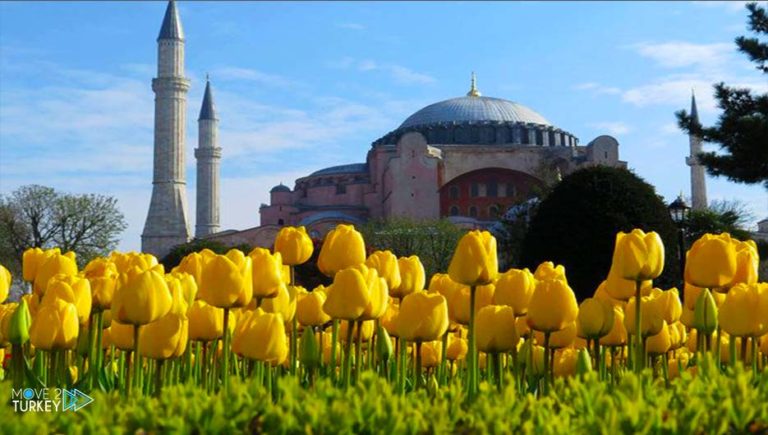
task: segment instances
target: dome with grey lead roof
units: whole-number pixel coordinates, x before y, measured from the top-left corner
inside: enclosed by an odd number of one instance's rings
[[[468,95],[467,96],[441,101],[425,107],[411,115],[400,125],[400,129],[444,123],[484,122],[489,121],[539,124],[547,126],[552,125],[542,115],[527,107],[511,101],[498,98]]]

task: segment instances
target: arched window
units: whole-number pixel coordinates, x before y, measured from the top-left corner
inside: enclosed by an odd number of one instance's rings
[[[491,205],[489,208],[489,216],[494,219],[499,217],[499,207],[496,205]]]
[[[449,212],[451,216],[458,216],[459,214],[459,209],[456,205],[450,207],[450,211]]]
[[[478,209],[474,206],[471,206],[469,209],[469,215],[470,217],[474,217],[476,218],[478,213],[477,210]]]
[[[516,195],[516,191],[515,187],[512,183],[508,183],[506,186],[506,197],[515,197]]]
[[[473,182],[471,185],[471,194],[470,196],[474,198],[479,196],[479,185],[477,182]]]
[[[457,186],[452,186],[450,189],[450,198],[454,200],[458,199],[459,197],[459,187]]]
[[[487,196],[492,198],[498,196],[498,184],[496,180],[492,179],[488,181],[487,188]]]
[[[346,193],[346,185],[342,184],[337,184],[336,187],[336,193],[337,195]]]
[[[284,224],[284,220],[282,219],[278,219],[278,224],[279,226],[283,226]]]

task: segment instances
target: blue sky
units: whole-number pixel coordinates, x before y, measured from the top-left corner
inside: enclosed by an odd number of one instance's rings
[[[470,2],[313,3],[179,2],[186,39],[186,68],[193,85],[189,93],[186,153],[190,215],[194,220],[195,178],[193,150],[197,145],[197,120],[206,73],[210,73],[220,120],[220,144],[222,148],[222,227],[240,229],[258,225],[258,205],[268,201],[268,190],[280,181],[292,186],[295,178],[329,165],[363,162],[371,142],[397,127],[407,116],[428,104],[467,93],[471,71],[476,71],[482,94],[513,100],[536,110],[557,126],[575,134],[584,145],[600,134],[612,134],[620,141],[620,157],[670,201],[682,190],[689,195],[689,169],[684,163],[689,141],[676,127],[673,111],[689,106],[691,88],[695,88],[702,122],[711,124],[717,117],[710,84],[721,81],[768,92],[768,83],[734,47],[733,37],[746,33],[746,14],[741,3],[715,2],[474,3]],[[166,6],[165,2],[96,2],[28,3],[0,3],[0,193],[7,194],[22,184],[37,183],[76,193],[97,192],[116,196],[129,224],[119,248],[138,249],[151,191],[153,96],[150,85],[156,66],[156,39]],[[756,221],[768,216],[768,198],[764,189],[707,178],[710,199],[738,199],[750,205]]]

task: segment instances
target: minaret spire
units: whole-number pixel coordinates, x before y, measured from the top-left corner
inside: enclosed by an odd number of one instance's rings
[[[151,200],[142,236],[142,251],[151,253],[158,257],[164,257],[174,246],[185,243],[189,240],[189,229],[187,215],[185,164],[186,96],[191,83],[185,78],[184,63],[184,38],[180,20],[174,1],[169,1],[157,41],[158,47],[158,62],[157,77],[152,80],[152,89],[155,94],[155,103],[153,185]]]
[[[220,181],[220,163],[222,151],[218,144],[218,121],[216,114],[211,84],[208,75],[206,75],[206,86],[198,120],[198,148],[194,150],[197,161],[197,181],[196,196],[197,200],[195,237],[200,238],[218,232],[220,227],[219,189]]]
[[[467,92],[467,96],[477,97],[481,96],[481,94],[477,88],[476,83],[476,75],[474,71],[473,71],[471,75],[471,87],[468,93]]]
[[[691,183],[692,209],[697,210],[706,209],[708,204],[707,197],[705,170],[698,160],[698,155],[703,149],[701,137],[695,132],[701,126],[699,119],[694,90],[692,88],[691,101],[691,111],[690,115],[694,127],[689,136],[690,155],[686,159],[686,163],[691,167]]]

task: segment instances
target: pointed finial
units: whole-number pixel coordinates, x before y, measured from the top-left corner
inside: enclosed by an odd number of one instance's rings
[[[208,72],[206,72],[206,82],[209,82],[210,80],[210,76]]]
[[[477,97],[481,96],[481,94],[478,90],[476,84],[476,75],[474,71],[473,71],[471,75],[471,87],[468,93],[467,92],[467,96]]]
[[[183,30],[175,2],[171,0],[168,3],[167,7],[159,35],[158,40],[168,39],[173,40],[184,40]]]
[[[691,107],[691,111],[690,115],[692,119],[695,124],[700,124],[699,119],[696,102],[694,89],[692,87],[691,92],[692,90]]]

